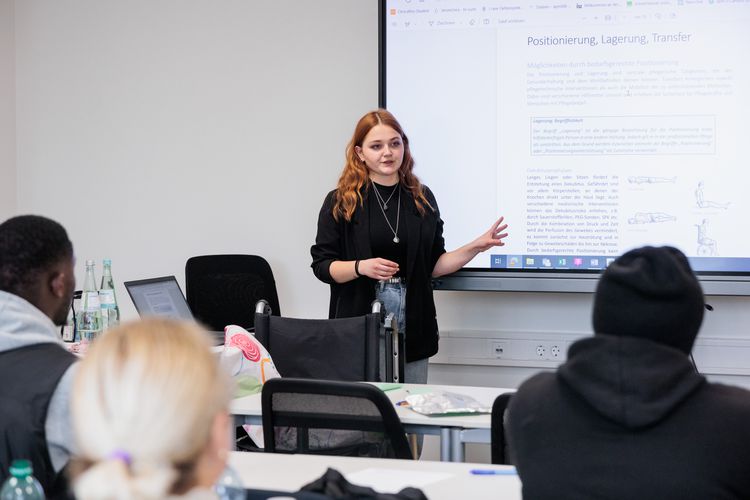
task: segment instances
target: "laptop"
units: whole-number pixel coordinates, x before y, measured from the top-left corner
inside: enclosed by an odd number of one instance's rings
[[[124,282],[125,287],[137,311],[141,317],[155,316],[192,321],[196,321],[174,275],[161,277]],[[224,341],[224,331],[210,331],[215,345],[222,345]]]

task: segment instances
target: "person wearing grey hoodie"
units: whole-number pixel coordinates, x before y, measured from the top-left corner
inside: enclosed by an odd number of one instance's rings
[[[26,215],[11,218],[0,224],[0,381],[0,482],[7,477],[9,462],[17,458],[31,459],[35,474],[51,499],[65,495],[65,482],[60,473],[74,450],[69,403],[76,358],[64,348],[58,327],[66,321],[75,286],[73,247],[64,228],[56,222],[41,216]]]
[[[507,434],[512,462],[517,466],[525,499],[707,499],[750,498],[750,390],[709,382],[695,370],[688,357],[701,324],[705,306],[703,292],[683,253],[671,247],[645,247],[630,251],[614,261],[601,276],[594,299],[593,316],[594,336],[577,341],[569,349],[567,361],[554,373],[537,374],[522,384],[512,399],[507,414]]]

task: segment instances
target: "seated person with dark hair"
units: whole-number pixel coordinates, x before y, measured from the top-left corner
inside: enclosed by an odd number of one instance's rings
[[[6,478],[11,460],[21,458],[32,460],[35,478],[39,479],[49,498],[56,498],[66,491],[60,472],[67,463],[71,452],[73,439],[70,424],[69,401],[75,358],[63,346],[58,326],[66,321],[75,286],[73,248],[64,228],[56,222],[40,216],[20,216],[6,220],[0,226],[0,482]]]
[[[522,480],[524,498],[689,499],[750,498],[750,391],[709,382],[694,369],[688,358],[703,318],[704,302],[703,292],[684,255],[672,247],[646,247],[628,252],[613,262],[601,276],[594,299],[593,316],[594,336],[572,344],[567,361],[554,373],[537,374],[522,384],[511,403],[508,415],[508,430],[511,455]]]

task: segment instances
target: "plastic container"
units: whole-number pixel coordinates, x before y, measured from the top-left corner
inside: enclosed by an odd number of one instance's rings
[[[10,476],[3,484],[0,490],[0,500],[45,500],[45,495],[40,483],[33,475],[33,469],[31,463],[27,460],[14,460],[9,468]]]

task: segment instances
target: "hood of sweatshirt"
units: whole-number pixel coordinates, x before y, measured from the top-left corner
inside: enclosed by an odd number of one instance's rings
[[[41,343],[55,343],[62,344],[59,327],[55,326],[51,319],[33,305],[21,297],[4,291],[0,291],[0,353],[18,348]]]
[[[558,369],[558,377],[600,414],[629,429],[643,428],[658,423],[705,382],[705,378],[696,372],[684,352],[666,345],[640,338],[598,334],[575,343],[569,348],[568,361]]]

